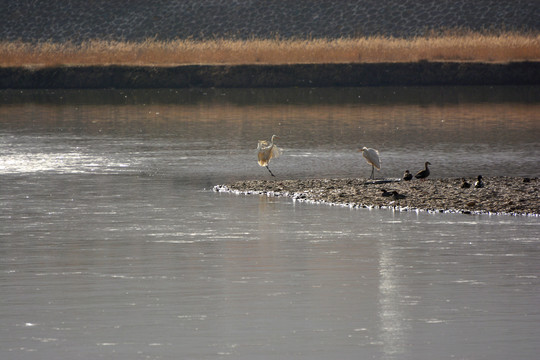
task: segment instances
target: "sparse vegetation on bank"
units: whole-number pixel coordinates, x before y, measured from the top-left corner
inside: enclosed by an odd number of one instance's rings
[[[288,64],[311,63],[359,63],[437,61],[499,62],[522,61],[540,61],[540,35],[505,32],[494,34],[486,34],[467,32],[453,33],[407,39],[387,37],[378,37],[331,39],[291,40],[284,39],[266,40],[262,39],[244,40],[217,39],[204,41],[186,40],[162,41],[151,39],[140,42],[96,40],[79,43],[66,43],[44,42],[40,43],[12,42],[0,42],[0,66],[6,67],[21,66],[98,65],[144,65],[171,66],[189,64]]]

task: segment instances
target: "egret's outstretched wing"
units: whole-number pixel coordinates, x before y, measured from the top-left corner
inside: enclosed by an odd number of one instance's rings
[[[258,143],[257,150],[261,150],[269,145],[269,143],[265,140],[258,140]]]
[[[278,158],[282,153],[282,149],[274,145],[271,150],[271,153],[270,158]]]

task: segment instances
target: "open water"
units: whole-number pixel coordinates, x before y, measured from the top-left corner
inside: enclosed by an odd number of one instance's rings
[[[477,175],[540,176],[540,91],[539,87],[434,88],[388,88],[235,90],[231,89],[132,91],[0,91],[0,359],[514,359],[534,359],[540,351],[540,222],[537,217],[441,214],[344,208],[296,203],[286,199],[213,193],[211,186],[241,179],[271,178],[256,162],[255,143],[277,133],[284,155],[270,164],[277,179],[317,177],[368,177],[371,169],[356,150],[364,146],[379,148],[382,163],[378,177],[400,177],[405,168],[418,172],[425,160],[432,162],[432,177],[473,177]]]

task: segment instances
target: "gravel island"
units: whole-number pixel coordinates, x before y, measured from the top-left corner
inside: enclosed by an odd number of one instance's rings
[[[239,181],[231,184],[214,186],[214,191],[241,194],[254,194],[272,196],[289,197],[297,201],[345,206],[353,208],[391,208],[403,211],[421,211],[475,214],[498,214],[540,216],[540,183],[538,178],[507,177],[485,177],[483,188],[475,188],[475,179],[465,179],[471,186],[467,188],[462,188],[463,178],[450,178],[404,181],[397,179],[368,180],[363,178],[345,179],[264,180]]]

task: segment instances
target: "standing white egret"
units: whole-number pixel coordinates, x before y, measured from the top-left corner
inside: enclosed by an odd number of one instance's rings
[[[281,149],[274,144],[274,140],[278,138],[276,135],[272,135],[270,143],[265,140],[259,140],[257,149],[258,151],[258,164],[267,168],[271,175],[271,176],[275,176],[269,168],[268,166],[271,159],[279,157],[281,154]]]
[[[370,148],[364,147],[358,151],[362,151],[363,156],[370,165],[372,165],[372,172],[370,178],[370,179],[374,179],[374,169],[380,170],[381,166],[381,164],[378,150]]]

